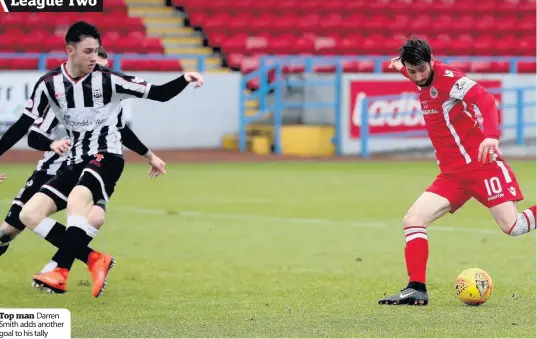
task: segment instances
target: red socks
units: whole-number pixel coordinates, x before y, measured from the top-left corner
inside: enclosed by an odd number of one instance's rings
[[[428,249],[427,229],[423,226],[413,226],[404,228],[405,238],[406,243],[405,250],[405,258],[410,282],[419,282],[425,284],[426,278],[426,269],[429,247]]]

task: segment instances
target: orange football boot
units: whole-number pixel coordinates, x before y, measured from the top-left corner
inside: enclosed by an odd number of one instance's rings
[[[58,267],[53,270],[49,272],[45,273],[41,273],[34,276],[32,286],[38,289],[46,291],[50,293],[55,293],[62,294],[67,291],[67,279],[70,271],[65,268],[60,268]]]
[[[107,275],[114,266],[115,262],[112,256],[98,252],[94,251],[89,254],[88,260],[88,269],[92,276],[93,284],[92,291],[92,295],[96,298],[103,295],[105,289],[107,284]]]

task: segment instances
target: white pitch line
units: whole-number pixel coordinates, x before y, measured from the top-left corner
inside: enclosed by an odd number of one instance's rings
[[[397,229],[397,222],[391,223],[367,220],[343,221],[315,218],[277,217],[279,216],[266,216],[249,214],[225,213],[216,213],[203,211],[189,210],[181,210],[177,211],[171,210],[152,208],[144,208],[132,206],[110,206],[108,210],[117,212],[144,215],[159,215],[175,217],[187,217],[229,220],[255,221],[284,223],[307,224],[316,225],[341,226],[377,228],[392,228]],[[501,234],[500,230],[481,229],[471,228],[458,228],[434,225],[429,227],[429,231],[456,232],[484,234]],[[12,200],[1,200],[0,204],[11,204]]]

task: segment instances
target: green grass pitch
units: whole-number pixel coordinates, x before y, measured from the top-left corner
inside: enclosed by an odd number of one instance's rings
[[[472,200],[455,215],[448,215],[429,228],[430,253],[428,274],[430,305],[426,307],[391,307],[377,304],[379,297],[400,291],[407,279],[403,254],[404,243],[401,221],[407,209],[438,173],[432,162],[283,163],[196,165],[171,165],[167,176],[154,180],[146,179],[147,167],[140,165],[128,165],[111,201],[105,226],[91,246],[116,256],[117,266],[110,274],[108,287],[102,298],[93,299],[89,285],[90,275],[82,264],[76,263],[71,273],[67,295],[48,295],[31,289],[31,278],[50,258],[55,249],[36,235],[25,231],[0,259],[1,307],[56,307],[69,309],[72,314],[72,333],[74,337],[484,337],[536,337],[536,269],[535,234],[514,238],[504,235],[495,224],[488,211]],[[468,267],[481,267],[492,276],[495,288],[488,302],[480,307],[463,306],[455,296],[455,276]],[[13,198],[34,167],[7,165],[0,169],[9,176],[1,186],[2,213],[6,213]],[[510,161],[526,197],[520,208],[535,204],[535,162]],[[60,220],[65,222],[65,214],[57,214]]]

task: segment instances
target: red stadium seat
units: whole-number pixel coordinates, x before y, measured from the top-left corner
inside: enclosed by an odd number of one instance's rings
[[[12,61],[13,60],[9,59],[0,58],[0,69],[5,70],[12,69]]]
[[[475,21],[475,27],[476,31],[486,33],[491,32],[492,29],[494,29],[497,23],[495,17],[491,15],[486,15],[488,16],[484,16],[478,20]]]
[[[475,73],[489,73],[494,72],[493,65],[493,63],[484,61],[478,61],[474,62],[471,62],[469,67],[469,71]],[[507,67],[508,69],[508,64]]]
[[[48,58],[46,61],[46,66],[47,70],[50,70],[55,69],[61,66],[62,63],[66,62],[66,58]]]
[[[262,52],[267,49],[268,43],[268,39],[264,37],[244,37],[244,41],[241,36],[239,36],[235,38],[237,39],[241,39],[238,41],[242,41],[244,42],[244,46],[247,52],[252,53]]]
[[[121,63],[121,68],[126,71],[182,71],[182,66],[178,60],[135,60],[123,59]]]
[[[517,53],[516,52],[517,55],[528,56],[535,56],[536,52],[536,39],[535,35],[534,35],[521,39],[519,39],[518,43],[514,47]]]
[[[228,54],[226,60],[228,67],[232,68],[232,69],[236,70],[240,69],[242,62],[244,58],[244,55],[239,53],[230,53],[232,54]]]
[[[385,61],[383,62],[382,63],[382,72],[395,73],[399,72],[398,71],[394,69],[390,69],[388,68],[390,63],[390,61]]]
[[[300,64],[290,65],[288,65],[283,67],[282,72],[285,74],[297,74],[304,73],[305,71],[305,66],[306,65],[298,63]]]
[[[38,68],[38,59],[29,58],[25,58],[23,59],[13,59],[11,63],[13,69],[22,70],[34,70]]]
[[[240,69],[241,73],[246,74],[250,73],[258,68],[259,68],[259,59],[254,57],[244,57],[242,61],[240,67]]]
[[[518,65],[518,72],[521,73],[536,73],[536,62],[519,62]]]
[[[464,72],[470,72],[471,68],[470,66],[470,62],[462,61],[453,61],[448,63],[451,67],[458,69]]]
[[[357,72],[366,73],[370,73],[374,72],[374,63],[371,61],[361,61],[357,62]]]
[[[142,40],[144,53],[148,53],[163,54],[164,52],[164,47],[163,47],[160,39],[156,38],[147,38],[144,40]]]

